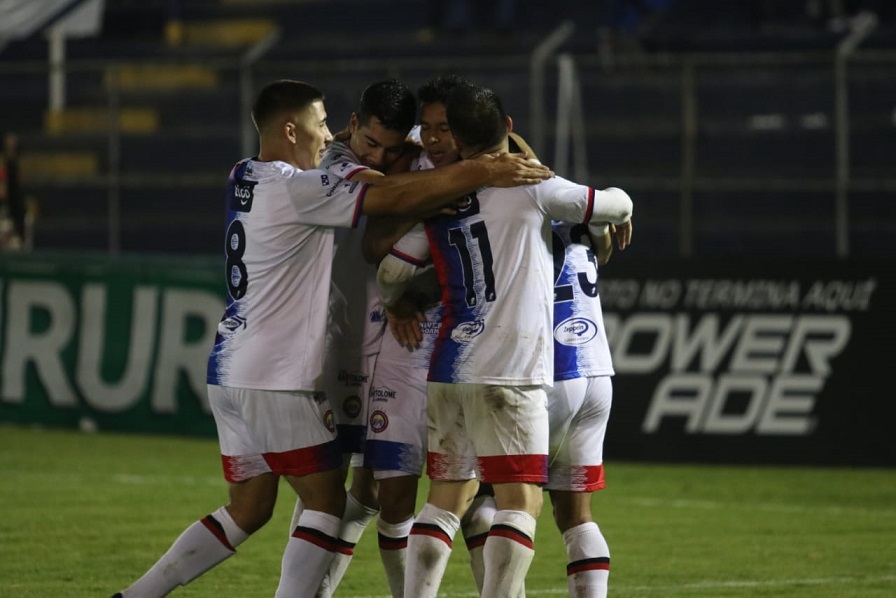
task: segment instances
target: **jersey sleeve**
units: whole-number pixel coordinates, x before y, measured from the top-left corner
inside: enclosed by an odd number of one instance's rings
[[[319,170],[302,171],[285,180],[289,196],[296,211],[298,220],[306,224],[337,227],[356,227],[361,217],[364,197],[368,188],[366,184],[346,180]]]
[[[584,223],[610,222],[620,224],[628,220],[632,212],[632,202],[628,195],[620,189],[612,188],[605,190],[597,190],[585,185],[580,185],[558,176],[532,187],[536,200],[553,220],[577,224]]]
[[[393,245],[390,255],[400,260],[404,261],[417,267],[423,267],[428,263],[430,256],[430,250],[429,243],[424,224],[422,222],[418,222],[403,236]]]
[[[343,179],[350,180],[358,173],[370,168],[360,163],[354,154],[347,145],[341,142],[333,142],[325,153],[318,168]]]

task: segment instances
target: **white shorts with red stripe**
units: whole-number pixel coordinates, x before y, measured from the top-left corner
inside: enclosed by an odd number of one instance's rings
[[[546,489],[580,492],[591,492],[605,488],[603,461],[603,446],[612,403],[612,383],[609,375],[556,381],[554,387],[549,391],[550,447],[549,480]]]
[[[504,386],[477,384],[453,384],[429,382],[427,387],[428,403],[428,476],[435,480],[466,480],[478,477],[484,483],[528,483],[543,484],[547,482],[548,420],[546,388],[539,386]]]
[[[337,442],[332,410],[323,393],[306,391],[277,391],[246,389],[208,385],[209,404],[216,423],[225,480],[232,482],[244,481],[265,473],[300,476],[336,468],[341,464],[341,453]]]

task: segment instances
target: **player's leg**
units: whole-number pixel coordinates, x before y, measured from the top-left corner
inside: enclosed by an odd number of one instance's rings
[[[261,455],[272,473],[285,478],[301,498],[305,508],[284,550],[277,596],[313,595],[336,551],[340,520],[345,508],[345,490],[340,469],[341,458],[332,420],[332,410],[323,393],[305,392],[247,391],[241,397],[241,408],[251,436],[261,448]],[[233,468],[240,471],[244,464],[236,463]]]
[[[465,403],[467,426],[471,431],[481,469],[481,479],[493,486],[497,509],[483,550],[484,574],[482,596],[518,596],[524,586],[525,576],[534,557],[534,533],[543,502],[542,485],[547,482],[548,440],[549,428],[545,389],[539,386],[522,387],[481,385],[476,400]]]
[[[408,538],[415,519],[417,489],[426,452],[427,419],[426,400],[426,379],[427,369],[414,366],[405,349],[399,347],[400,352],[390,351],[391,345],[385,340],[377,361],[374,379],[369,397],[368,435],[365,445],[365,465],[373,470],[378,483],[379,520],[377,524],[379,551],[392,595],[398,597],[404,596],[404,576],[406,568]]]
[[[496,511],[496,507],[491,484],[480,484],[478,492],[467,511],[461,519],[461,529],[468,553],[471,570],[478,591],[481,595],[484,574],[484,566],[483,551]]]
[[[367,526],[378,513],[376,494],[376,482],[370,469],[362,466],[363,455],[356,453],[351,456],[351,486],[346,495],[346,507],[341,519],[338,549],[316,596],[321,597],[332,596],[345,574],[354,555],[354,550]]]
[[[469,506],[478,486],[476,479],[476,457],[465,426],[458,426],[457,421],[463,421],[462,398],[471,385],[428,383],[428,473],[431,480],[427,503],[416,517],[408,541],[408,553],[405,580],[405,596],[435,597],[451,553],[453,540],[460,526],[460,518]]]
[[[563,381],[555,384],[550,397],[549,409],[551,420],[551,461],[548,487],[553,505],[554,518],[563,537],[568,556],[567,579],[570,597],[579,598],[603,598],[607,595],[610,560],[609,547],[597,523],[592,520],[592,493],[605,487],[602,448],[609,416],[612,396],[612,386],[610,377],[604,376]]]
[[[377,526],[379,551],[391,592],[393,597],[404,597],[404,576],[406,568],[408,539],[415,519],[416,498],[419,476],[405,474],[401,472],[377,472],[378,475],[399,473],[403,474],[378,478],[379,498],[381,508]]]
[[[234,554],[238,546],[270,519],[277,496],[277,480],[261,453],[261,448],[253,442],[250,427],[246,422],[240,399],[233,389],[211,385],[208,388],[209,401],[217,427],[225,478],[229,485],[229,504],[220,508],[188,527],[154,565],[139,579],[120,594],[129,598],[164,596],[178,586],[186,584]]]

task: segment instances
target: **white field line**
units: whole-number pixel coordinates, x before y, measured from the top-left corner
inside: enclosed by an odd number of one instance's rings
[[[795,586],[836,586],[854,584],[884,583],[889,582],[896,583],[896,575],[860,577],[850,577],[846,576],[823,578],[806,578],[775,580],[732,581],[712,580],[691,583],[672,585],[638,586],[614,585],[611,578],[610,586],[612,591],[624,594],[632,592],[647,593],[666,593],[678,591],[741,588],[745,589],[758,588],[769,588]],[[526,596],[566,595],[568,591],[566,587],[536,590],[526,589]],[[445,598],[478,598],[478,594],[473,592],[439,594]],[[388,595],[374,596],[370,595],[364,596],[359,595],[346,598],[392,598]]]

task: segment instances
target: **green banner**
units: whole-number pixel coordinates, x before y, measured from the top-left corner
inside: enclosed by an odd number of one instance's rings
[[[216,434],[206,397],[206,362],[224,306],[225,288],[221,258],[139,257],[109,257],[77,253],[55,254],[0,254],[0,422],[28,423],[102,430],[209,435]]]

